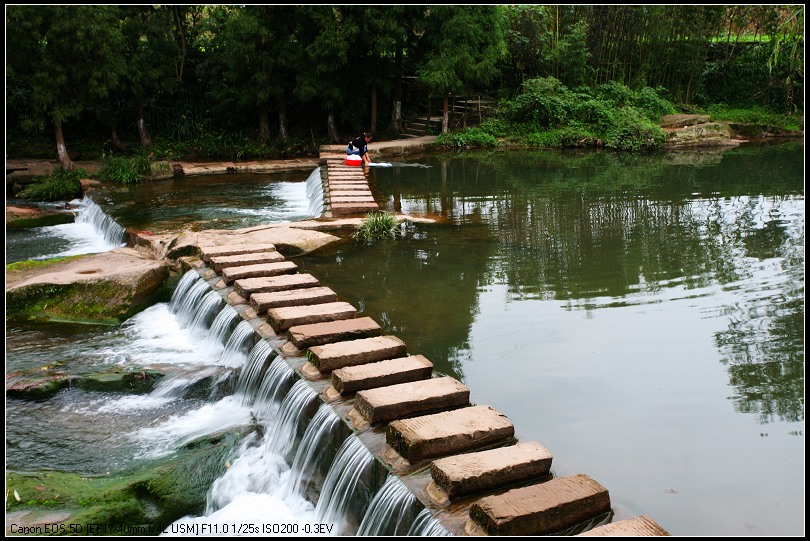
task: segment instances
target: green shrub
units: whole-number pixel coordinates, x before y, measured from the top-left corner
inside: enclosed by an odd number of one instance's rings
[[[552,77],[529,79],[523,86],[523,92],[512,100],[502,102],[499,111],[501,118],[513,123],[532,123],[542,127],[559,127],[564,125],[569,121],[572,107],[576,100],[574,95],[558,80]]]
[[[618,150],[632,150],[637,151],[661,149],[666,139],[666,134],[661,127],[644,116],[636,109],[629,107],[623,107],[614,114],[614,124],[605,135],[605,147]]]
[[[665,115],[674,114],[677,112],[676,108],[668,101],[660,96],[664,91],[663,89],[656,90],[649,87],[644,87],[638,91],[633,104],[642,111],[646,117],[654,122],[658,122],[661,116]]]
[[[58,170],[51,175],[34,178],[32,183],[26,189],[19,193],[20,198],[36,201],[64,201],[82,197],[82,188],[80,180],[88,177],[87,171],[83,169],[77,169],[70,171]]]
[[[495,147],[499,144],[496,138],[479,127],[472,127],[465,130],[451,133],[444,133],[438,136],[436,143],[441,146],[463,149]]]
[[[143,180],[150,170],[150,162],[148,157],[143,152],[129,157],[115,155],[103,157],[101,169],[98,174],[101,181],[125,184],[132,184]]]
[[[367,213],[361,225],[353,235],[353,238],[358,241],[370,244],[380,240],[395,238],[398,232],[398,222],[393,213],[381,212]]]

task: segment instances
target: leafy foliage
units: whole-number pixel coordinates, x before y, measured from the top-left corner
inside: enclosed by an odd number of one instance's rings
[[[436,144],[440,146],[461,149],[478,148],[495,147],[499,145],[496,138],[479,127],[473,127],[465,130],[444,134],[440,134],[437,139]]]
[[[18,195],[22,198],[35,201],[63,201],[81,197],[82,195],[82,188],[80,180],[88,176],[87,170],[81,169],[77,169],[66,171],[58,168],[52,175],[34,178],[34,183],[29,186]]]
[[[392,239],[396,237],[398,232],[398,221],[393,213],[381,212],[367,213],[361,225],[353,234],[353,238],[358,241],[368,244],[387,239]]]

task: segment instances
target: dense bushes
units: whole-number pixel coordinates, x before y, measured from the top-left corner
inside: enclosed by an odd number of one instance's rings
[[[674,106],[663,98],[653,88],[643,88],[637,91],[615,82],[606,83],[593,89],[581,87],[571,90],[553,77],[530,79],[524,83],[522,93],[510,100],[502,100],[496,118],[486,120],[478,127],[440,137],[437,143],[447,147],[462,148],[496,146],[499,138],[513,145],[556,148],[592,146],[601,146],[618,150],[654,150],[664,145],[665,133],[658,125],[659,117],[676,112]]]
[[[77,169],[70,171],[65,171],[60,169],[48,176],[37,177],[32,180],[35,181],[18,194],[20,198],[36,201],[64,201],[82,197],[82,188],[80,180],[88,176],[87,172],[83,169]]]

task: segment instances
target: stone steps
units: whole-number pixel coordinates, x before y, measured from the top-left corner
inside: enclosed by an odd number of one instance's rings
[[[337,321],[355,318],[358,311],[350,304],[345,302],[326,302],[322,304],[301,306],[292,306],[272,308],[267,311],[267,320],[276,333],[282,332],[298,326]]]
[[[220,272],[226,268],[239,266],[252,265],[277,262],[285,260],[284,256],[275,251],[267,251],[265,252],[256,252],[232,255],[214,256],[210,257],[209,264],[216,272]]]
[[[452,456],[435,460],[431,464],[432,483],[427,487],[428,494],[435,503],[442,504],[471,494],[494,490],[528,480],[542,478],[549,475],[552,462],[552,455],[545,447],[535,441],[504,447]]]
[[[396,420],[387,425],[386,442],[398,455],[412,463],[445,456],[477,450],[498,444],[505,444],[514,437],[514,425],[505,416],[489,406],[479,405],[407,419]]]
[[[250,299],[251,296],[258,293],[267,293],[320,286],[320,280],[309,274],[297,274],[286,274],[275,276],[239,279],[235,281],[233,286],[235,292],[245,299]]]
[[[286,333],[279,352],[290,359],[301,359],[300,372],[323,388],[322,397],[343,412],[356,432],[382,438],[378,459],[387,463],[437,508],[454,507],[453,518],[457,535],[550,535],[610,512],[610,500],[606,489],[586,475],[550,479],[551,453],[538,442],[517,443],[513,422],[489,405],[470,405],[470,391],[461,381],[433,373],[433,363],[421,355],[408,355],[406,345],[397,336],[383,335],[381,326],[370,317],[357,317],[356,307],[337,300],[337,294],[309,274],[298,274],[296,264],[285,260],[273,245],[200,247],[201,256],[234,290],[226,295],[229,303],[249,303],[244,318],[266,314],[267,323],[256,330],[275,340],[282,337],[263,329],[270,326],[275,333]],[[362,169],[344,166],[342,155],[327,159],[328,175],[325,181],[325,195],[332,194],[330,209],[333,216],[363,213],[378,210]],[[665,530],[646,517],[596,527],[580,535],[668,535]],[[408,475],[428,468],[431,479],[417,482]]]
[[[572,476],[555,478],[544,483],[513,489],[501,494],[483,497],[472,505],[469,513],[471,523],[468,531],[474,532],[477,525],[488,535],[509,536],[550,535],[610,512],[611,508],[609,493],[604,487],[587,475],[579,474]]]
[[[375,336],[381,334],[381,326],[369,317],[362,317],[353,319],[311,324],[299,325],[289,328],[289,340],[299,350],[315,346],[346,340]]]
[[[272,263],[230,267],[223,269],[221,274],[224,282],[228,285],[239,279],[275,276],[283,274],[290,274],[296,272],[298,267],[295,263],[288,261],[280,261],[282,262]]]
[[[331,376],[331,386],[337,394],[345,395],[359,391],[425,379],[430,378],[433,370],[433,363],[421,355],[411,355],[411,356],[396,358],[341,368],[333,370]],[[404,343],[400,349],[405,350]]]
[[[323,286],[317,286],[299,289],[293,289],[262,293],[252,293],[249,300],[250,305],[255,309],[258,314],[263,314],[272,308],[295,306],[317,305],[323,303],[332,303],[338,300],[337,294],[330,288]]]
[[[652,519],[645,515],[622,520],[600,526],[576,535],[579,536],[621,536],[625,537],[632,536],[667,536],[671,535]]]
[[[375,336],[345,341],[336,341],[332,343],[326,343],[309,348],[309,359],[316,369],[323,375],[337,369],[354,366],[390,359],[404,355],[406,351],[406,347],[403,341],[394,336]]]
[[[470,390],[455,378],[449,377],[440,377],[365,390],[357,392],[353,409],[370,425],[468,406],[469,402]]]
[[[204,262],[209,263],[212,257],[227,256],[231,256],[243,254],[249,254],[263,252],[276,251],[275,245],[271,244],[246,245],[241,244],[236,245],[225,245],[204,247],[200,247],[201,254],[201,258]]]

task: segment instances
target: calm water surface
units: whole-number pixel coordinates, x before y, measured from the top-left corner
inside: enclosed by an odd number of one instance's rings
[[[372,188],[385,209],[434,218],[438,223],[406,225],[398,241],[363,247],[348,240],[322,252],[296,259],[300,272],[311,273],[408,345],[409,353],[428,356],[438,371],[458,378],[470,387],[473,403],[491,405],[514,422],[519,440],[540,442],[552,452],[555,475],[588,474],[609,490],[617,520],[646,513],[674,535],[804,535],[804,186],[803,144],[746,145],[726,152],[638,156],[598,152],[473,153],[415,158],[370,170]],[[134,186],[98,202],[126,228],[157,230],[193,220],[208,228],[245,228],[256,215],[268,222],[306,214],[306,201],[287,209],[260,183],[223,174],[187,189],[185,182]],[[51,355],[86,360],[109,346],[108,356],[148,364],[126,340],[132,328],[154,323],[167,342],[160,347],[181,358],[186,353],[159,306],[132,325],[118,330],[7,324],[7,369],[44,364]],[[68,456],[82,445],[49,440],[48,429],[22,425],[26,412],[13,403],[6,422],[12,435],[6,466],[61,467],[85,471],[105,454],[116,457],[113,465],[128,464],[126,443],[111,437],[87,457]],[[30,413],[45,428],[48,415],[95,407],[86,397],[74,395],[70,405],[64,395]],[[118,406],[112,422],[128,433],[143,425],[143,409]],[[194,401],[179,401],[171,413],[179,415],[199,406]]]
[[[553,471],[558,475],[586,473],[609,489],[617,516],[648,514],[675,535],[796,535],[804,532],[804,182],[802,145],[743,147],[720,154],[645,157],[598,153],[512,153],[421,159],[430,169],[373,168],[370,176],[388,209],[440,218],[441,224],[409,226],[396,243],[366,247],[350,244],[302,259],[300,270],[315,275],[408,344],[410,354],[426,354],[440,371],[457,377],[470,387],[472,402],[493,406],[514,421],[519,439],[539,441],[554,454]]]

